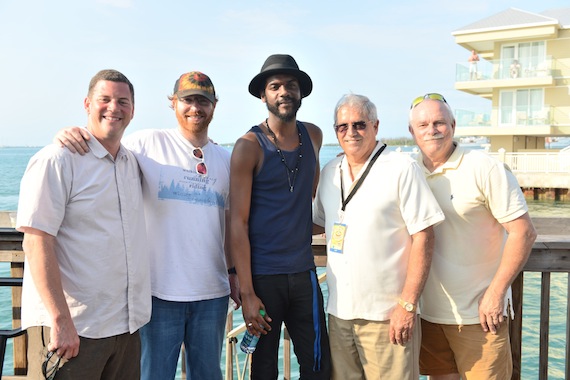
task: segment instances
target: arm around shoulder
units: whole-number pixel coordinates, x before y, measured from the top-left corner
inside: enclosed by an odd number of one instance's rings
[[[68,148],[72,153],[78,153],[82,155],[90,151],[86,141],[90,140],[90,136],[86,129],[78,127],[69,127],[59,131],[56,135],[53,140],[54,144],[64,147]]]

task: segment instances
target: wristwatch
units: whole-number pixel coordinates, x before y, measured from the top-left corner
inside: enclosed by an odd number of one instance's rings
[[[400,298],[398,302],[400,306],[401,306],[408,312],[415,312],[416,310],[416,305],[412,303],[405,301]]]

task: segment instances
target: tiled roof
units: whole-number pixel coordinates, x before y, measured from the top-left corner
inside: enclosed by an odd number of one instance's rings
[[[554,10],[550,13],[539,14],[513,8],[509,8],[509,9],[475,22],[454,31],[453,34],[460,34],[469,31],[471,32],[475,30],[487,30],[511,28],[517,25],[538,25],[545,24],[550,25],[559,23],[558,19],[553,16],[562,14],[564,10],[566,16],[570,16],[568,12],[570,8],[565,8],[561,10]]]

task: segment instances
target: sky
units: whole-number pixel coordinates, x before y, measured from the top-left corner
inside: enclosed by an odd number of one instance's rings
[[[336,137],[332,128],[334,106],[343,94],[354,93],[368,96],[377,105],[380,122],[379,138],[408,137],[407,122],[409,104],[413,98],[432,91],[443,94],[452,108],[478,111],[490,108],[489,101],[454,89],[456,64],[467,60],[469,52],[455,43],[452,31],[512,7],[531,12],[538,12],[568,6],[568,0],[518,1],[488,0],[467,1],[439,0],[430,1],[406,0],[389,2],[373,0],[344,1],[304,0],[275,1],[271,0],[214,1],[146,0],[0,0],[0,146],[42,146],[50,143],[58,130],[68,126],[84,126],[87,120],[83,104],[90,78],[101,69],[117,69],[127,76],[135,86],[135,115],[125,134],[138,130],[176,128],[176,120],[167,98],[172,92],[175,81],[183,73],[196,70],[206,73],[213,81],[219,100],[209,131],[210,138],[219,143],[233,143],[251,127],[265,119],[268,111],[262,102],[248,93],[248,83],[260,70],[265,59],[272,54],[290,54],[312,79],[314,86],[312,94],[303,100],[297,119],[317,124],[324,131],[324,143],[336,143]]]

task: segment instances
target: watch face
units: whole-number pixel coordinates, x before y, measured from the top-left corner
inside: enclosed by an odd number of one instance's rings
[[[405,309],[409,312],[413,311],[413,305],[409,303],[408,303],[405,305]]]

